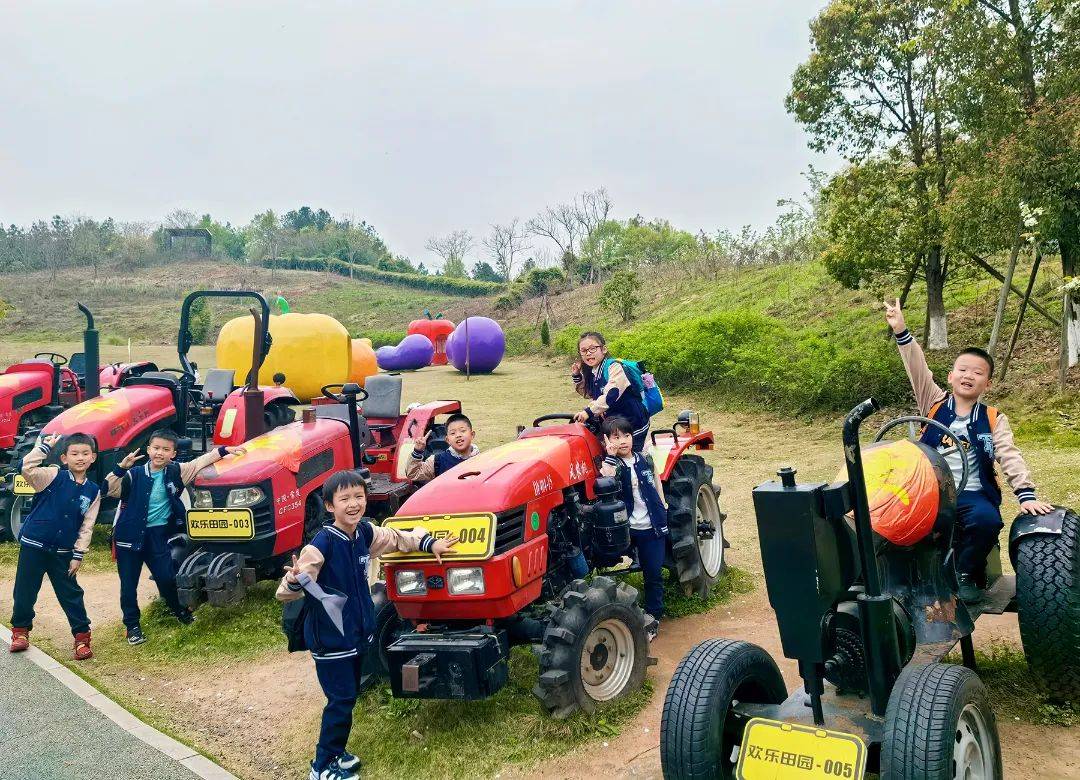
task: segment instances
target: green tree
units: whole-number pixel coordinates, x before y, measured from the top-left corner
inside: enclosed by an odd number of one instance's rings
[[[190,307],[190,330],[194,344],[199,345],[208,344],[213,323],[211,311],[206,298],[197,298]]]
[[[547,319],[544,319],[541,325],[540,332],[540,338],[542,346],[549,346],[551,342],[550,327]],[[2,313],[0,313],[0,317],[2,317]]]
[[[497,273],[487,261],[478,261],[474,266],[472,272],[472,278],[477,281],[496,282],[496,283],[504,281],[502,277]]]
[[[467,275],[463,258],[459,257],[451,257],[445,261],[442,271],[443,275],[452,278],[465,278]]]
[[[635,272],[624,270],[615,272],[605,284],[601,290],[599,304],[603,309],[608,310],[618,315],[623,322],[630,321],[640,302],[636,294],[640,287],[640,282]]]

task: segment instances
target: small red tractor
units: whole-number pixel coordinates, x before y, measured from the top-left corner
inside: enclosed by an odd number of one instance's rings
[[[283,426],[247,442],[245,455],[224,460],[202,471],[192,486],[184,556],[176,578],[181,600],[192,608],[204,600],[215,606],[237,601],[256,580],[280,577],[281,564],[313,537],[327,520],[320,493],[324,480],[341,469],[367,469],[370,480],[368,514],[377,520],[393,514],[417,486],[404,476],[412,451],[412,432],[433,428],[428,447],[445,449],[445,418],[462,409],[459,401],[437,401],[412,407],[401,414],[401,377],[392,373],[368,377],[365,390],[354,384],[324,386],[324,396],[306,411],[302,420]]]
[[[548,712],[560,718],[639,688],[650,660],[643,616],[635,589],[612,577],[640,569],[634,561],[627,567],[624,557],[630,554],[629,526],[618,480],[597,475],[602,453],[596,433],[566,414],[540,416],[513,441],[478,454],[418,489],[385,524],[404,529],[422,526],[435,536],[454,534],[460,541],[441,564],[422,552],[383,556],[389,606],[379,606],[375,644],[395,697],[474,700],[495,694],[506,682],[511,645],[531,644],[539,659],[539,679],[534,691]],[[699,430],[694,413],[684,412],[672,429],[653,431],[651,453],[667,494],[671,538],[667,566],[687,592],[706,596],[724,568],[723,519],[711,467],[693,451],[713,449],[713,434]],[[595,577],[582,579],[571,571],[582,554]]]
[[[99,394],[99,388],[117,388],[123,378],[157,368],[151,363],[114,364],[98,369],[98,335],[90,310],[82,304],[77,305],[88,321],[84,334],[84,351],[68,357],[54,352],[39,352],[32,358],[9,366],[0,376],[0,463],[8,463],[18,440],[30,430],[42,426],[63,411]]]
[[[168,427],[180,436],[179,459],[191,459],[211,446],[239,444],[254,435],[292,420],[297,399],[287,388],[257,387],[257,372],[272,344],[267,329],[270,308],[261,293],[238,291],[196,291],[187,296],[182,304],[178,342],[179,369],[147,370],[147,364],[107,366],[105,370],[120,378],[120,386],[107,394],[90,398],[59,413],[43,426],[27,428],[14,444],[8,466],[0,476],[0,527],[16,539],[34,490],[19,477],[18,470],[23,456],[31,450],[41,435],[81,432],[95,436],[98,444],[98,457],[91,471],[91,478],[104,485],[104,477],[129,451],[145,446],[152,431]],[[202,385],[195,385],[195,374],[187,356],[193,341],[189,326],[191,303],[205,297],[255,299],[260,310],[251,309],[257,321],[252,367],[246,388],[235,388],[232,371],[210,370]],[[116,500],[105,500],[99,514],[99,522],[111,522]]]

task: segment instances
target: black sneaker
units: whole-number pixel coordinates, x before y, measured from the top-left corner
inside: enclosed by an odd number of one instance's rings
[[[660,624],[658,619],[645,612],[645,631],[647,638],[650,643],[656,638],[659,632]]]
[[[177,620],[184,625],[192,625],[196,620],[194,612],[189,609],[186,609],[176,615]]]
[[[972,604],[981,601],[983,596],[982,590],[978,586],[975,581],[973,575],[965,573],[957,573],[958,590],[958,594],[961,600],[967,604]]]
[[[345,751],[333,761],[329,767],[338,769],[345,777],[354,777],[358,778],[359,774],[362,770],[362,765],[360,759],[356,756]]]
[[[127,641],[129,645],[138,645],[147,641],[147,640],[140,627],[136,625],[136,627],[127,629]]]

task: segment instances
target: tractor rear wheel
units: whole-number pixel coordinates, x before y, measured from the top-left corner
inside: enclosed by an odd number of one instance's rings
[[[744,720],[733,716],[731,710],[734,702],[779,705],[786,699],[787,689],[777,665],[765,650],[752,643],[722,639],[710,639],[697,644],[679,664],[669,685],[663,705],[660,740],[663,776],[669,780],[699,780],[734,777],[739,747],[742,741]]]
[[[1080,519],[1072,511],[1065,511],[1060,536],[1037,534],[1020,539],[1016,548],[1017,599],[1022,643],[1030,668],[1054,699],[1080,701]]]
[[[676,463],[665,488],[665,495],[668,505],[668,523],[671,542],[671,558],[668,565],[676,575],[686,594],[707,598],[713,586],[725,569],[723,529],[724,517],[719,509],[717,496],[712,484],[713,470],[699,455],[683,455]]]
[[[327,523],[328,517],[320,496],[320,491],[316,490],[309,496],[305,505],[303,540],[303,545],[309,544],[315,536]]]
[[[548,712],[557,718],[564,718],[579,710],[594,711],[598,703],[614,700],[642,686],[649,658],[643,611],[636,605],[637,593],[635,588],[600,575],[590,582],[575,579],[559,601],[548,607],[550,615],[539,652],[539,681],[533,691]]]
[[[908,667],[897,679],[888,702],[881,752],[881,776],[897,780],[951,780],[955,778],[970,778],[974,780],[1000,780],[1002,776],[1001,753],[996,722],[984,685],[973,671],[962,666],[938,663]]]
[[[266,405],[264,413],[264,420],[266,431],[269,431],[281,426],[291,423],[295,420],[295,411],[285,403],[277,402]]]
[[[30,500],[34,496],[25,494],[17,495],[6,490],[0,497],[0,539],[6,538],[17,540],[19,531],[25,518]],[[10,453],[10,458],[9,462],[12,472],[18,473],[22,459],[32,451],[41,431],[39,427],[33,427],[28,429],[16,439]]]

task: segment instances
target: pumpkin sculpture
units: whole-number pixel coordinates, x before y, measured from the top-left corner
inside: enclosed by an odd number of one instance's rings
[[[424,310],[425,318],[413,320],[408,326],[407,331],[409,335],[415,334],[424,335],[432,344],[434,351],[430,365],[447,365],[447,358],[445,348],[448,337],[455,330],[455,324],[451,321],[443,318],[443,314],[437,314],[435,318],[431,318],[430,311]]]
[[[356,338],[351,340],[351,368],[348,381],[356,383],[363,387],[367,378],[378,373],[379,369],[377,362],[376,355],[369,338]]]
[[[273,374],[280,372],[286,375],[286,384],[303,403],[319,396],[324,385],[348,381],[353,367],[352,346],[348,331],[334,318],[318,313],[288,313],[270,316],[269,330],[273,343],[259,374],[259,384],[271,385]],[[229,321],[222,328],[216,344],[216,363],[218,367],[234,370],[239,377],[245,376],[250,368],[253,321],[252,317],[240,317]]]

